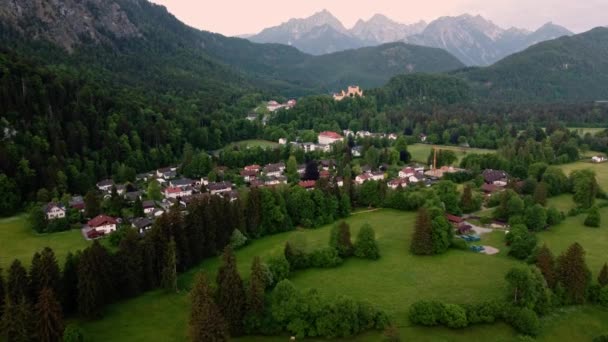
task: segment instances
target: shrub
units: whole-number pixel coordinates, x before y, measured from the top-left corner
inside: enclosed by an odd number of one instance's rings
[[[468,323],[465,309],[459,305],[451,304],[443,304],[443,311],[441,319],[441,323],[445,325],[450,328],[460,328],[467,327]]]
[[[284,249],[284,254],[285,258],[288,262],[291,270],[305,269],[309,267],[310,264],[308,259],[308,255],[301,249],[297,247],[293,244],[289,242],[287,242]]]
[[[427,326],[435,326],[439,324],[443,315],[444,308],[442,303],[434,301],[418,301],[411,305],[409,311],[409,318],[412,323]]]
[[[503,304],[497,301],[491,301],[475,304],[465,306],[467,317],[469,324],[488,323],[493,323],[502,316],[503,308]]]
[[[458,238],[454,238],[451,243],[451,248],[457,249],[460,250],[468,250],[468,244],[462,239]]]
[[[234,249],[232,250],[236,250],[244,246],[248,243],[248,239],[247,238],[240,230],[236,229],[235,229],[232,234],[230,240],[230,246]]]
[[[320,268],[330,268],[338,266],[344,261],[339,257],[336,249],[329,247],[326,248],[318,249],[311,253],[308,258],[310,266]]]
[[[588,215],[584,221],[584,225],[590,227],[599,227],[600,225],[600,215],[598,209],[594,206],[589,210]]]
[[[355,252],[355,256],[362,258],[365,258],[375,260],[380,258],[379,249],[376,243],[375,236],[375,232],[373,228],[368,224],[364,224],[359,231],[356,242],[354,246]]]
[[[290,265],[283,255],[279,255],[281,256],[274,257],[268,260],[267,264],[269,270],[272,275],[272,285],[275,285],[284,280],[288,278],[290,273]]]
[[[552,225],[556,225],[562,222],[564,218],[563,214],[554,207],[550,207],[547,211],[547,224]]]
[[[84,336],[80,327],[74,324],[68,324],[65,329],[63,335],[63,341],[66,342],[84,342]]]
[[[532,336],[536,336],[540,331],[540,323],[539,319],[537,315],[533,310],[526,308],[522,308],[510,307],[505,314],[507,321],[511,324],[514,329],[523,334]]]

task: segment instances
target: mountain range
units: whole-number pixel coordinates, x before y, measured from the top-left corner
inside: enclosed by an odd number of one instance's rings
[[[455,17],[441,17],[427,24],[423,21],[409,25],[399,23],[381,14],[376,14],[366,21],[360,20],[350,29],[345,28],[343,24],[326,9],[303,19],[292,19],[280,25],[262,30],[259,34],[247,36],[249,40],[262,43],[277,43],[294,46],[302,51],[316,55],[392,42],[401,41],[418,45],[445,49],[458,58],[465,64],[471,66],[489,65],[509,55],[523,50],[536,43],[567,35],[573,35],[570,31],[551,22],[532,32],[516,28],[504,29],[480,16],[463,15]]]

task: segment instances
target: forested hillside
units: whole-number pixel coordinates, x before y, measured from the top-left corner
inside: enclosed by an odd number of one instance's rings
[[[603,100],[608,98],[608,28],[597,28],[588,32],[570,37],[564,37],[535,45],[520,53],[508,57],[489,67],[483,68],[474,68],[455,73],[471,82],[479,97],[493,101],[515,102],[519,101],[532,102],[573,102]]]

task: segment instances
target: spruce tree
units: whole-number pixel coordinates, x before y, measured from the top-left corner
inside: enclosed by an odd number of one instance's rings
[[[142,254],[139,241],[140,243],[139,233],[133,229],[128,229],[127,232],[119,244],[119,249],[115,256],[118,261],[117,268],[121,271],[118,275],[119,283],[119,288],[124,297],[132,297],[136,295],[141,291],[143,275],[142,260]]]
[[[25,293],[18,298],[7,298],[4,315],[3,315],[0,329],[8,342],[28,342],[36,340],[34,333],[34,319],[29,301],[25,294]],[[24,292],[26,288],[24,284]]]
[[[261,222],[262,201],[261,196],[261,191],[256,187],[252,187],[248,195],[246,209],[245,207],[246,221],[247,235],[253,238],[257,238],[261,236],[260,226]]]
[[[23,267],[22,263],[18,260],[14,260],[9,269],[6,286],[7,299],[7,306],[9,302],[14,304],[19,302],[24,298],[28,298],[28,290],[29,283],[26,269]]]
[[[338,253],[340,257],[345,258],[353,255],[354,248],[351,240],[350,227],[344,220],[338,225],[337,240],[337,247]]]
[[[605,263],[602,268],[598,276],[598,283],[603,287],[608,285],[608,264],[606,263]]]
[[[433,254],[434,249],[432,231],[432,225],[430,216],[428,210],[425,208],[419,208],[416,219],[415,228],[412,238],[410,249],[413,254],[420,255],[429,255]]]
[[[101,212],[101,208],[100,201],[95,192],[94,191],[90,191],[88,192],[87,192],[84,199],[85,205],[85,217],[90,218],[92,218],[96,216]]]
[[[54,253],[52,249],[46,246],[41,253],[41,271],[39,281],[39,285],[40,287],[37,292],[38,294],[41,289],[46,287],[52,290],[55,295],[58,294],[61,288],[61,272],[56,258]]]
[[[596,228],[600,226],[601,218],[600,219],[600,214],[597,208],[598,207],[593,206],[588,212],[588,216],[586,218],[584,222],[584,225],[590,227],[594,227]]]
[[[165,252],[163,268],[161,278],[161,287],[169,292],[177,292],[177,281],[176,250],[176,246],[175,242],[172,238],[169,243]]]
[[[56,297],[52,289],[44,287],[41,291],[35,308],[36,318],[36,334],[39,342],[57,342],[62,341],[64,328],[64,324],[61,306]]]
[[[78,268],[79,254],[73,254],[68,252],[63,268],[61,282],[61,301],[63,305],[63,309],[66,314],[70,314],[75,313],[77,308],[78,288]]]
[[[264,312],[265,302],[265,297],[264,297],[266,285],[266,279],[260,258],[257,255],[252,262],[251,271],[249,282],[247,301],[247,313],[249,321],[254,321],[259,322]]]
[[[113,280],[111,276],[111,271],[110,256],[106,249],[96,240],[92,245],[83,251],[79,259],[78,270],[78,309],[80,314],[86,317],[93,318],[99,316],[103,307],[108,301],[113,293]]]
[[[28,290],[30,303],[36,303],[41,286],[42,268],[41,255],[39,252],[35,252],[30,265],[29,276],[28,281],[29,279]]]
[[[581,245],[577,243],[574,243],[563,253],[557,258],[557,279],[559,283],[564,289],[567,303],[572,304],[584,304],[586,291],[590,280],[590,272],[586,265],[584,257],[585,253]]]
[[[191,291],[190,296],[192,307],[189,320],[189,337],[192,342],[220,342],[229,340],[228,327],[219,309],[213,299],[212,293],[205,275],[201,273],[197,277],[194,286]]]
[[[538,267],[546,281],[549,288],[553,288],[555,286],[556,280],[555,259],[552,253],[545,243],[537,252],[536,265]]]
[[[354,248],[355,252],[354,253],[357,257],[370,259],[374,260],[380,258],[379,249],[376,243],[375,236],[375,231],[370,225],[366,223],[361,228],[358,233],[356,242]]]
[[[241,335],[243,328],[243,322],[246,306],[245,292],[243,282],[238,272],[235,257],[231,248],[229,246],[224,249],[222,257],[222,264],[218,270],[217,279],[217,301],[219,308],[229,327],[231,335],[236,336]]]

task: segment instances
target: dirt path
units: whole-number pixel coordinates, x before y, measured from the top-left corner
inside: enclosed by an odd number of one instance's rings
[[[374,208],[376,209],[372,209],[361,211],[357,211],[359,212],[352,213],[352,215],[357,215],[357,214],[373,212],[380,210],[382,208]]]
[[[477,226],[467,221],[464,222],[464,223],[471,226],[474,231],[479,235],[482,235],[488,233],[493,232],[493,229]]]

